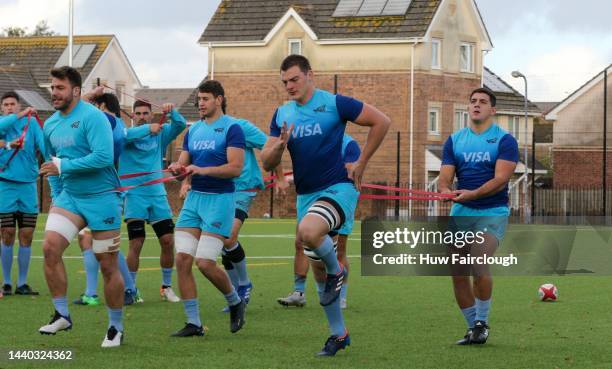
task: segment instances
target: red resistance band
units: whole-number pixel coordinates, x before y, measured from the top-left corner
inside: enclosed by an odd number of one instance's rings
[[[362,188],[376,189],[378,190],[391,191],[411,194],[406,196],[396,195],[370,194],[361,194],[359,199],[386,200],[406,200],[429,201],[439,201],[452,199],[456,197],[456,194],[444,194],[436,192],[418,190],[371,184],[362,184]]]
[[[6,163],[0,168],[0,172],[3,172],[9,165],[11,161],[15,158],[18,153],[23,147],[26,135],[29,129],[30,122],[32,115],[31,113],[27,115],[27,122],[23,129],[21,134],[17,141],[18,145],[13,152]],[[41,128],[43,128],[43,123],[40,119],[36,113],[34,116]]]
[[[457,196],[454,194],[443,194],[436,192],[418,190],[394,187],[372,184],[363,184],[362,188],[376,189],[377,190],[391,191],[412,194],[407,196],[395,195],[373,194],[361,194],[359,199],[384,200],[405,200],[428,201],[438,201],[451,199]],[[181,180],[191,173],[184,172],[178,175],[149,181],[136,185],[117,188],[115,191],[126,191],[134,188],[168,182],[174,180]],[[166,169],[164,170],[149,172],[141,172],[122,175],[119,179],[128,179],[158,173],[167,173],[171,171]],[[275,175],[264,177],[264,183],[276,179]],[[268,189],[277,185],[274,181],[266,184],[264,189]],[[261,190],[254,187],[254,189],[245,190],[240,192],[256,192]],[[292,174],[292,172],[287,172],[283,174],[287,176]]]

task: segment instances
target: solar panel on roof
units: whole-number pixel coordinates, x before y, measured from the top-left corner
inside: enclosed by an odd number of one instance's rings
[[[74,44],[73,47],[73,68],[82,68],[85,64],[95,49],[97,45],[95,44]],[[58,60],[55,65],[55,68],[68,65],[68,47],[66,47]]]
[[[388,0],[386,5],[382,12],[382,15],[405,15],[411,3],[411,0]]]
[[[361,16],[399,15],[405,15],[410,5],[411,0],[340,0],[333,14],[334,17]]]
[[[513,93],[515,92],[511,89],[496,76],[489,71],[485,69],[484,72],[484,85],[491,90],[495,92]]]
[[[24,101],[30,106],[37,110],[45,111],[49,111],[54,110],[50,103],[41,96],[38,92],[29,90],[15,90],[15,91],[23,101]]]
[[[382,12],[388,0],[364,0],[361,6],[356,15],[359,16],[365,16],[380,15]]]
[[[360,7],[364,0],[340,0],[332,16],[334,17],[353,16],[357,13]]]

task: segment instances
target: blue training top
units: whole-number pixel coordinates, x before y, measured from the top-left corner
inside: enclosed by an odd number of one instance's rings
[[[503,160],[515,162],[519,162],[519,153],[517,141],[514,137],[496,124],[492,124],[490,128],[480,134],[476,134],[468,127],[461,129],[450,136],[444,144],[442,165],[454,165],[458,182],[458,189],[475,190],[494,178],[496,161]],[[501,191],[490,196],[463,203],[463,205],[473,208],[482,209],[504,206],[508,206],[508,186],[506,185]]]
[[[27,116],[18,119],[16,114],[11,114],[6,116],[0,117],[0,139],[11,142],[20,137],[27,124],[28,130],[24,139],[23,146],[15,155],[7,167],[0,174],[0,179],[8,181],[27,183],[35,182],[38,177],[38,160],[36,154],[37,150],[44,154],[45,151],[43,131],[33,115],[30,118],[29,126]],[[0,148],[0,167],[5,166],[13,155],[16,149],[8,149]]]
[[[209,123],[200,120],[192,125],[184,137],[183,150],[188,151],[193,165],[200,167],[214,167],[223,165],[228,163],[227,154],[227,148],[232,147],[245,150],[245,136],[237,119],[227,115],[223,115],[214,122]],[[211,193],[229,193],[235,191],[234,178],[227,179],[210,176],[192,175],[192,191]]]
[[[363,103],[355,99],[316,89],[311,99],[303,106],[294,101],[290,101],[276,110],[270,125],[270,135],[274,137],[280,136],[282,125],[286,122],[287,126],[294,125],[288,144],[288,149],[291,155],[295,185],[298,194],[307,194],[322,190],[335,184],[345,182],[350,182],[342,157],[342,143],[346,122],[356,120],[363,110]]]

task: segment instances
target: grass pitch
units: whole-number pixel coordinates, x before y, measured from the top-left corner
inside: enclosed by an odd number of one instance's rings
[[[465,333],[465,322],[454,301],[450,277],[360,277],[358,225],[349,243],[351,270],[345,319],[351,334],[352,345],[334,358],[315,358],[313,354],[320,349],[329,334],[323,312],[317,301],[314,281],[309,274],[306,308],[288,308],[278,305],[275,300],[291,292],[293,283],[292,263],[294,222],[287,220],[267,220],[249,219],[243,228],[241,241],[249,258],[249,271],[254,287],[243,330],[234,335],[229,332],[229,316],[220,312],[225,303],[222,295],[200,274],[196,274],[203,322],[208,328],[206,337],[181,339],[168,336],[183,326],[185,320],[182,305],[162,302],[159,297],[161,278],[158,259],[159,247],[149,227],[137,282],[146,302],[125,308],[125,344],[117,349],[104,350],[100,348],[107,326],[107,315],[105,306],[89,307],[71,305],[70,310],[74,325],[72,331],[42,337],[37,331],[40,326],[47,323],[53,309],[42,271],[41,243],[46,216],[41,216],[35,237],[29,284],[42,294],[36,297],[8,296],[0,300],[0,368],[18,367],[49,368],[55,367],[96,368],[396,368],[612,368],[611,344],[612,336],[610,277],[496,277],[492,307],[490,339],[485,346],[458,347],[453,343]],[[74,351],[73,361],[10,362],[6,353],[10,349],[70,349]],[[65,262],[69,279],[69,300],[77,298],[84,288],[85,278],[79,246],[74,242],[67,251]],[[553,303],[538,303],[536,296],[538,285],[547,282],[556,283],[560,292],[560,300]],[[123,250],[127,254],[127,234],[124,228]],[[98,293],[102,296],[102,279],[100,275]],[[16,280],[17,267],[15,259],[13,273]],[[174,274],[174,289],[178,291]]]

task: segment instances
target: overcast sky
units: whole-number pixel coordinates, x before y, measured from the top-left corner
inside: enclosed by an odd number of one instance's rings
[[[522,82],[510,77],[511,71],[517,69],[527,75],[529,82],[529,96],[532,101],[557,101],[565,97],[612,62],[612,25],[610,21],[612,2],[603,0],[583,0],[579,2],[567,0],[477,0],[481,12],[495,47],[485,58],[485,64],[520,91],[524,91]],[[75,34],[116,34],[143,84],[152,87],[194,87],[206,74],[207,50],[196,43],[220,0],[177,0],[170,2],[163,0],[109,0],[103,1],[75,0]],[[68,0],[0,0],[0,28],[11,26],[27,27],[31,31],[38,21],[45,19],[54,31],[64,34],[68,32],[67,17]]]

